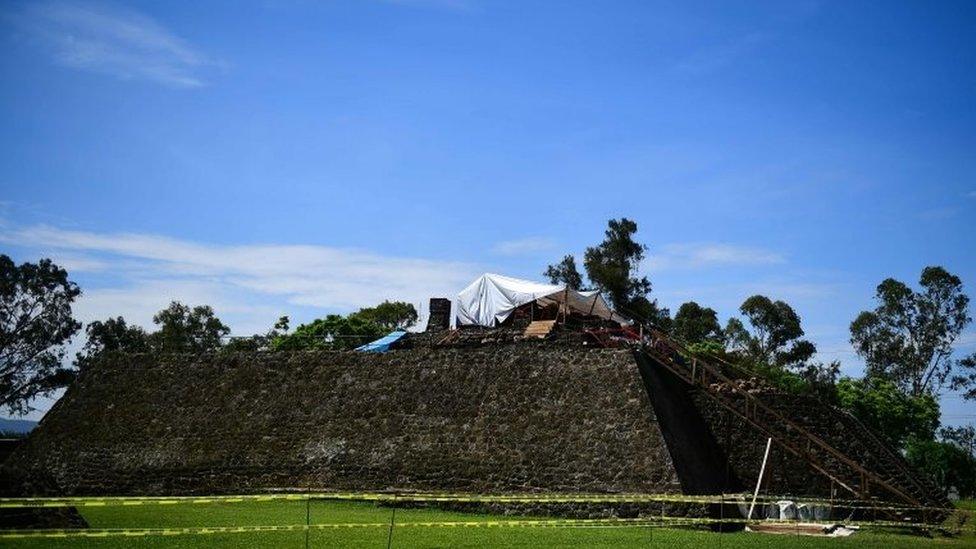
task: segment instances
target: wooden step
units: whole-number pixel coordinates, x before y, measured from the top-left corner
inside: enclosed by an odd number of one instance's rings
[[[556,323],[556,320],[538,320],[530,323],[524,332],[525,337],[545,338],[553,329]]]

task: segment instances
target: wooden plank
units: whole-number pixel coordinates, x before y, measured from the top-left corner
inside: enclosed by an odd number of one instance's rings
[[[544,338],[550,333],[556,324],[556,320],[540,320],[531,322],[524,332],[523,336],[527,337]]]

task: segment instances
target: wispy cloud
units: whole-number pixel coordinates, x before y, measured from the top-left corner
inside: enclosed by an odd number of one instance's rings
[[[58,64],[75,69],[109,75],[122,79],[142,79],[177,88],[194,88],[205,84],[200,73],[219,64],[206,56],[149,17],[134,11],[108,7],[102,4],[58,2],[39,2],[30,5],[15,17],[22,27],[46,49]]]
[[[759,248],[717,243],[712,244],[671,244],[663,246],[659,251],[652,250],[646,266],[649,272],[658,272],[675,269],[698,269],[716,266],[777,264],[786,262],[780,254]]]
[[[126,314],[144,320],[172,299],[211,303],[217,310],[234,313],[239,320],[234,331],[250,330],[269,323],[276,311],[298,307],[308,307],[334,311],[351,310],[387,299],[397,299],[422,304],[431,296],[448,296],[468,282],[477,270],[468,264],[381,255],[367,251],[309,245],[212,245],[149,234],[114,234],[67,230],[49,226],[0,228],[0,242],[36,251],[73,266],[73,272],[109,273],[114,281],[109,287],[87,289],[80,307],[89,319]]]
[[[496,254],[509,256],[520,255],[525,255],[548,251],[555,247],[555,242],[552,238],[535,236],[518,239],[499,242],[492,247],[492,252]]]

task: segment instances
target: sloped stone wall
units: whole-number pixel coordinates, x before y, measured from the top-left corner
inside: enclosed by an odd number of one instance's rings
[[[750,491],[754,489],[761,468],[767,440],[766,435],[731,412],[717,404],[699,390],[694,390],[693,398],[727,457],[730,472]],[[761,490],[762,494],[827,497],[831,495],[830,481],[803,461],[776,444],[772,444]],[[770,405],[796,419],[796,414],[790,414],[789,402],[780,402],[772,395],[763,399]],[[818,403],[822,414],[829,413],[828,407]],[[806,400],[794,395],[789,398],[794,402]],[[839,492],[838,497],[849,498],[851,494]],[[824,435],[821,429],[818,434]]]
[[[309,352],[167,357],[112,356],[84,375],[65,395],[21,448],[4,464],[8,487],[20,493],[107,494],[234,493],[272,488],[309,486],[347,490],[417,489],[481,491],[677,492],[680,486],[630,350],[569,348],[526,342],[474,348],[414,349],[380,355],[334,352]]]
[[[766,393],[758,395],[765,405],[785,416],[861,465],[883,477],[904,492],[926,505],[935,507],[948,505],[948,500],[927,478],[911,467],[897,451],[893,451],[865,426],[846,413],[811,396]],[[695,391],[695,400],[728,458],[730,470],[750,488],[754,487],[761,466],[767,438],[762,432],[715,403],[700,391]],[[763,494],[830,497],[832,490],[841,500],[855,496],[832,482],[806,462],[774,443],[771,450],[762,487]],[[834,467],[833,472],[850,486],[857,487],[860,479],[844,467]],[[870,496],[884,500],[901,501],[896,495],[889,493],[880,487],[874,487]],[[896,472],[900,470],[907,471],[910,477]],[[829,460],[824,466],[831,468]]]

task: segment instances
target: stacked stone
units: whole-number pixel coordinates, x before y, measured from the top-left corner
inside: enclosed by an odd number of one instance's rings
[[[573,348],[529,343],[406,350],[380,354],[329,351],[195,356],[112,356],[85,373],[5,465],[5,472],[19,493],[74,494],[193,494],[253,492],[283,487],[373,491],[399,489],[485,493],[520,492],[677,492],[681,488],[629,350]]]

